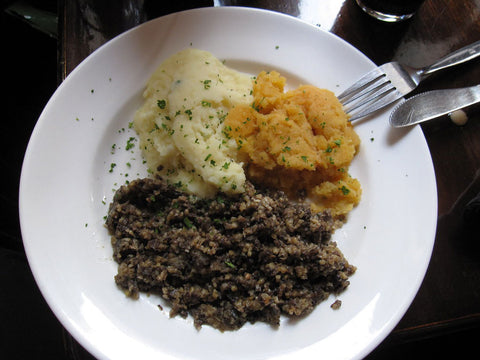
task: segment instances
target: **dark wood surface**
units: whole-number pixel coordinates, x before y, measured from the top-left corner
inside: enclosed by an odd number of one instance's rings
[[[438,190],[438,226],[432,258],[422,286],[412,304],[397,326],[377,350],[369,356],[373,359],[395,359],[400,347],[425,339],[444,339],[444,335],[458,332],[479,334],[480,325],[480,216],[465,218],[464,213],[465,205],[480,193],[480,110],[476,108],[468,110],[469,120],[465,126],[456,126],[447,118],[422,125],[434,163]],[[315,15],[302,13],[303,5],[317,1],[286,0],[280,1],[230,1],[229,4],[270,9],[302,18],[338,35],[359,49],[377,64],[395,60],[417,67],[426,65],[456,49],[480,39],[480,2],[472,0],[426,0],[416,15],[410,20],[396,24],[383,23],[363,13],[353,0],[321,0],[325,9],[335,9],[327,14],[325,10]],[[177,1],[168,6],[159,1],[116,1],[72,0],[59,3],[59,25],[57,79],[58,84],[87,56],[102,44],[124,31],[150,19],[176,11],[196,7],[213,5],[213,1]],[[480,84],[480,59],[428,78],[412,95],[425,90],[468,86]],[[89,355],[64,331],[63,341],[68,359],[89,359]]]

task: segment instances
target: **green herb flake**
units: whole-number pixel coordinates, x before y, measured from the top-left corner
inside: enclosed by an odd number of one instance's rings
[[[177,187],[178,188],[182,188],[183,184],[181,181],[177,181],[179,182],[173,184],[173,186]],[[177,205],[178,207],[178,204]]]
[[[350,192],[350,190],[345,186],[343,186],[340,188],[339,189],[343,194],[344,195],[348,195]]]
[[[161,109],[165,109],[166,107],[166,100],[162,99],[163,100],[158,100],[157,102],[157,106]]]
[[[127,143],[125,149],[128,150],[132,149],[134,147],[134,143],[136,140],[136,138],[134,137],[130,137],[127,141]]]
[[[185,217],[183,220],[183,222],[188,229],[194,228],[192,227],[194,226],[188,217]]]
[[[233,269],[234,269],[236,268],[234,264],[228,261],[225,261],[225,264],[229,267]]]

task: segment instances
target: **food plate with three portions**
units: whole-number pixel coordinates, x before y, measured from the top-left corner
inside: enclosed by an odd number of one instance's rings
[[[263,70],[280,72],[287,80],[287,89],[308,83],[339,93],[375,65],[363,54],[337,36],[290,16],[258,9],[226,7],[188,10],[152,20],[114,38],[86,58],[61,84],[44,109],[30,139],[23,166],[20,187],[20,214],[22,235],[29,263],[40,290],[58,319],[77,341],[96,357],[102,359],[154,358],[171,359],[318,359],[361,359],[376,347],[389,333],[403,316],[414,298],[426,272],[434,242],[437,213],[437,198],[434,171],[428,147],[420,128],[392,129],[388,122],[389,109],[353,124],[361,140],[360,151],[351,164],[350,173],[360,181],[363,191],[361,203],[348,215],[347,223],[332,236],[349,262],[358,268],[344,292],[319,304],[310,315],[294,321],[283,317],[278,329],[262,323],[247,324],[237,331],[220,332],[206,325],[197,331],[190,318],[168,317],[168,306],[158,296],[142,294],[137,301],[126,297],[114,282],[118,264],[113,260],[110,238],[104,222],[114,191],[128,180],[149,176],[130,125],[136,110],[142,103],[142,93],[150,75],[162,61],[178,51],[190,47],[209,51],[231,68],[253,75]],[[335,311],[329,306],[338,298],[343,304]]]

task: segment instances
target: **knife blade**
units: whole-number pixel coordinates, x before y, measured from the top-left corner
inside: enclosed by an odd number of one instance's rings
[[[390,116],[390,125],[396,128],[408,126],[416,124],[446,115],[452,112],[475,104],[480,102],[480,85],[463,88],[453,89],[434,90],[418,94],[408,99],[395,107]]]

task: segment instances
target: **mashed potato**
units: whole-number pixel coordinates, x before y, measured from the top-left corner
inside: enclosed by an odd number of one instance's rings
[[[312,202],[312,207],[315,212],[329,208],[334,215],[345,215],[360,201],[361,189],[359,182],[348,174],[348,168],[358,149],[360,141],[340,103],[333,93],[327,90],[308,85],[301,86],[294,90],[284,92],[285,79],[276,72],[262,72],[255,81],[253,88],[254,104],[237,106],[231,110],[225,122],[227,134],[236,140],[239,152],[248,164],[248,177],[256,182],[282,189],[290,195],[299,198],[308,197]]]
[[[194,193],[200,196],[207,197],[214,195],[219,189],[227,193],[244,192],[245,174],[242,162],[236,161],[237,147],[235,140],[227,138],[224,134],[224,120],[229,110],[236,104],[250,105],[253,101],[251,77],[228,68],[209,52],[190,48],[173,55],[162,63],[152,75],[147,84],[144,94],[144,103],[136,113],[134,119],[134,127],[140,138],[140,145],[147,163],[151,172],[157,173],[186,192]]]

